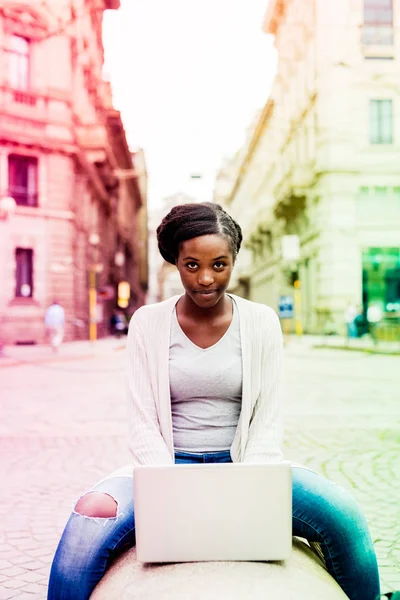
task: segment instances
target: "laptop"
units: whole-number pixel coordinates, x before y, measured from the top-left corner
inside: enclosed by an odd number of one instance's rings
[[[213,463],[209,464],[182,464],[163,466],[135,466],[133,476],[137,559],[145,563],[207,561],[273,561],[289,559],[292,545],[292,471],[289,461],[276,464]]]

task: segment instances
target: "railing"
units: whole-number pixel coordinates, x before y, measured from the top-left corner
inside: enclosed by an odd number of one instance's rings
[[[16,90],[12,90],[13,96],[14,101],[18,103],[24,104],[30,106],[36,106],[37,102],[37,96],[33,94],[24,91]]]
[[[50,94],[41,93],[34,90],[20,90],[5,86],[0,86],[0,113],[14,117],[28,118],[31,121],[37,121],[43,123],[47,123],[70,124],[72,120],[72,111],[71,100],[66,94],[55,91]]]
[[[391,321],[385,321],[379,324],[376,329],[376,336],[378,340],[389,342],[400,342],[400,317],[396,320]]]

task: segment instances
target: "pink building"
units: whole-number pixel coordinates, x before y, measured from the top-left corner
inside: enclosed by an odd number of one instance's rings
[[[0,0],[0,197],[0,339],[6,343],[38,343],[43,341],[43,319],[45,308],[55,298],[65,307],[67,319],[66,338],[71,339],[87,338],[89,322],[88,282],[91,273],[95,273],[97,296],[96,318],[99,336],[107,332],[110,315],[117,303],[116,291],[119,281],[129,281],[131,294],[127,311],[131,312],[144,303],[147,286],[147,246],[146,169],[142,152],[132,153],[129,149],[120,115],[112,106],[110,85],[102,79],[103,56],[102,21],[104,9],[119,9],[119,0],[33,0],[18,2]]]

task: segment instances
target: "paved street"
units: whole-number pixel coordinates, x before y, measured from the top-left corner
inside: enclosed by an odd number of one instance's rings
[[[124,354],[121,341],[100,341],[95,349],[88,345],[65,345],[57,358],[52,357],[47,349],[18,348],[12,358],[0,358],[0,404],[1,408],[0,441],[1,464],[0,599],[45,599],[50,564],[58,539],[74,500],[106,472],[128,461],[124,382]],[[310,466],[353,492],[364,509],[370,524],[379,559],[383,591],[400,588],[400,461],[399,358],[333,350],[314,350],[305,343],[290,341],[286,349],[286,435],[287,457]]]

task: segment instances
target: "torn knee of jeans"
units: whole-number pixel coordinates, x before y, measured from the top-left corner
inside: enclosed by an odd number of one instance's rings
[[[92,518],[117,519],[118,503],[111,495],[104,492],[98,492],[94,490],[85,494],[79,498],[75,505],[73,512],[82,516]]]

